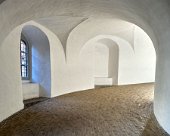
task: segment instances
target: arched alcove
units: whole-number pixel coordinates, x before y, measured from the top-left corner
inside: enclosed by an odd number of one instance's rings
[[[117,85],[118,83],[118,66],[119,50],[118,46],[113,42],[111,45],[107,44],[102,44],[102,41],[99,40],[96,44],[94,43],[92,44],[95,44],[94,55],[94,76],[95,80],[94,84],[97,86],[103,85],[107,86],[108,85]]]
[[[94,74],[95,82],[94,82],[96,86],[101,85],[116,85],[118,81],[117,82],[118,68],[118,58],[119,50],[117,45],[113,43],[112,46],[110,46],[107,44],[102,44],[101,42],[97,42],[95,46],[94,57],[94,62],[95,60],[94,67]]]
[[[22,33],[29,44],[29,48],[30,52],[29,54],[30,64],[30,72],[29,83],[26,84],[25,90],[28,90],[26,95],[33,96],[35,92],[37,95],[35,96],[44,97],[51,97],[51,69],[50,52],[50,48],[49,41],[45,33],[37,27],[32,25],[27,25],[25,26],[24,26],[21,33]],[[33,83],[37,84],[39,89],[32,90],[31,88],[33,87],[31,83]],[[25,85],[24,83],[23,85]],[[29,86],[30,84],[30,88]]]
[[[33,94],[33,92],[28,92],[31,90],[26,91],[26,98],[29,98],[33,96],[53,97],[60,93],[56,90],[52,89],[59,84],[54,84],[57,80],[55,74],[59,75],[58,72],[54,72],[54,69],[59,68],[63,65],[65,65],[65,55],[61,44],[57,36],[50,31],[46,28],[39,24],[33,21],[29,21],[17,27],[7,36],[2,45],[0,49],[1,55],[1,59],[0,63],[4,66],[1,68],[1,72],[5,74],[3,79],[5,84],[1,85],[1,89],[5,88],[9,91],[1,91],[2,95],[0,100],[7,106],[1,106],[1,114],[0,119],[1,121],[20,110],[24,108],[23,101],[23,90],[23,86],[21,78],[20,61],[20,49],[21,33],[25,38],[29,44],[29,45],[34,48],[30,48],[33,56],[30,60],[35,59],[31,62],[33,67],[31,73],[34,72],[31,77],[29,82],[35,82],[36,84],[40,84],[40,94],[37,90],[36,94]],[[56,73],[51,76],[51,72]],[[6,54],[7,51],[10,51],[9,54]],[[60,58],[55,60],[51,58]],[[41,71],[43,67],[44,67],[44,71]],[[12,108],[6,108],[11,106],[12,104]],[[57,54],[56,51],[60,51]],[[10,99],[7,101],[5,100]]]

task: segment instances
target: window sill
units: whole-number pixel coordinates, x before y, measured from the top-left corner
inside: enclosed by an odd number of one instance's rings
[[[31,83],[31,81],[29,80],[22,80],[22,84]]]

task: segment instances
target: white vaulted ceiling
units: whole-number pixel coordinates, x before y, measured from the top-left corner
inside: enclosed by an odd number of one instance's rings
[[[5,0],[3,3],[2,0],[0,2],[0,66],[1,64],[0,73],[0,81],[4,83],[0,85],[0,121],[23,108],[20,99],[16,99],[21,96],[21,92],[16,96],[12,88],[14,88],[21,91],[21,84],[19,81],[19,72],[15,75],[11,76],[5,73],[10,71],[12,74],[13,70],[9,69],[7,62],[14,62],[8,58],[4,52],[14,49],[11,52],[12,57],[10,58],[17,56],[18,49],[17,44],[19,44],[19,35],[21,31],[22,27],[18,27],[18,31],[14,31],[17,27],[22,25],[25,23],[33,20],[39,25],[50,35],[48,38],[52,45],[50,50],[54,52],[59,48],[60,53],[52,55],[54,66],[52,66],[52,72],[55,68],[63,71],[64,75],[67,76],[68,81],[73,81],[67,83],[68,87],[63,88],[59,85],[59,94],[62,94],[64,89],[68,94],[70,88],[73,91],[81,89],[87,89],[87,85],[92,86],[86,78],[90,69],[83,70],[84,74],[83,76],[82,71],[83,67],[79,66],[79,61],[74,61],[77,59],[77,55],[81,49],[81,46],[85,44],[88,40],[97,35],[95,33],[101,32],[105,34],[113,34],[109,31],[113,29],[115,24],[112,21],[116,18],[135,24],[143,29],[148,34],[152,41],[156,50],[157,58],[156,83],[155,88],[154,108],[154,112],[159,122],[166,131],[170,133],[170,105],[169,107],[170,99],[169,100],[170,92],[170,74],[169,70],[170,64],[170,22],[170,0],[23,0]],[[59,73],[53,74],[60,77],[55,83],[64,82],[64,77]],[[63,61],[64,52],[68,60],[69,64],[57,59],[61,57]],[[72,79],[72,77],[78,78],[82,85],[80,86],[78,82]],[[121,28],[118,22],[115,28]],[[62,44],[63,48],[54,46]],[[15,65],[16,72],[19,66]],[[7,102],[8,97],[13,98]],[[20,106],[17,105],[19,100],[20,102]],[[57,64],[62,64],[62,66],[58,66]],[[79,67],[78,71],[75,67]],[[66,69],[66,64],[69,68]],[[129,39],[132,37],[125,37]],[[5,108],[10,106],[12,108]],[[13,43],[9,42],[13,40]],[[12,48],[8,47],[12,45]],[[113,28],[110,26],[113,25]],[[53,84],[55,88],[55,84]]]

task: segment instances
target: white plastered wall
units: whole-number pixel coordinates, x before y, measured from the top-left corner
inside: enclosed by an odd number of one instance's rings
[[[0,121],[1,121],[6,118],[20,110],[24,107],[23,103],[22,90],[20,71],[19,72],[20,66],[20,59],[16,59],[16,58],[20,58],[20,45],[20,36],[21,36],[19,31],[14,31],[6,38],[2,46],[0,46],[0,60],[1,58],[0,65],[0,69],[1,73],[0,80],[1,81],[0,88]],[[22,30],[21,29],[20,26],[18,29]]]
[[[110,47],[109,44],[105,44],[101,42],[96,42],[94,54],[94,71],[95,85],[110,85],[117,84],[118,66],[118,56],[119,52],[118,47],[116,44],[115,47],[113,41]]]
[[[81,51],[82,54],[85,54],[94,48],[93,46],[97,43],[98,44],[102,44],[105,48],[108,47],[107,49],[110,50],[110,55],[112,55],[109,60],[108,56],[106,56],[105,60],[100,60],[102,61],[97,60],[92,60],[91,58],[91,63],[95,61],[95,66],[93,67],[100,67],[100,69],[94,69],[95,75],[94,73],[94,77],[99,77],[101,78],[97,78],[98,82],[96,83],[99,85],[111,85],[113,84],[117,85],[134,84],[143,83],[154,82],[155,80],[155,73],[156,55],[155,50],[153,44],[151,40],[145,32],[140,28],[134,25],[129,23],[126,27],[122,25],[121,30],[118,31],[114,29],[112,31],[113,35],[109,35],[97,36],[88,41],[84,46]],[[117,72],[113,72],[115,73],[111,75],[113,76],[108,75],[108,72],[118,68]],[[83,62],[85,62],[89,59],[90,61],[90,57],[87,56]],[[106,55],[105,53],[100,50],[100,54],[102,55]],[[98,33],[98,29],[101,27],[99,23],[96,33]],[[114,83],[110,84],[113,77],[114,77]],[[115,41],[116,43],[117,48],[115,48]],[[117,27],[116,23],[113,27]],[[120,25],[122,23],[118,23],[120,27]],[[96,76],[96,71],[98,75]],[[104,33],[108,33],[107,31]],[[94,47],[98,47],[97,45]],[[101,58],[97,57],[100,59],[103,59]],[[93,32],[95,31],[94,29]],[[102,80],[103,77],[103,82]]]
[[[95,67],[94,71],[95,73],[94,72],[94,77],[109,77],[109,48],[105,45],[101,44],[97,44],[95,47],[95,49],[94,53],[95,59],[94,64],[95,62],[94,66],[95,64],[94,68]]]
[[[77,0],[72,0],[68,5],[68,0],[46,0],[42,1],[28,0],[4,0],[6,1],[0,4],[0,16],[1,20],[0,25],[0,46],[2,46],[5,39],[10,32],[15,28],[21,24],[30,20],[34,20],[36,18],[51,16],[59,16],[63,15],[72,16],[94,17],[109,18],[118,17],[136,24],[142,28],[148,33],[152,40],[156,49],[157,53],[157,57],[156,84],[155,89],[154,108],[154,112],[158,120],[161,125],[166,131],[170,133],[170,109],[169,105],[170,101],[169,97],[170,93],[169,67],[170,67],[169,55],[170,49],[169,43],[170,29],[170,15],[169,17],[170,10],[169,6],[170,4],[170,0],[144,0],[140,1],[134,0],[113,0],[109,1],[103,0],[92,0],[94,1],[86,0],[80,0],[78,3]],[[4,74],[1,74],[1,80],[3,83],[1,86],[1,93],[4,95],[1,95],[1,102],[0,113],[5,113],[8,115],[12,114],[8,108],[3,111],[3,107],[9,106],[8,103],[12,103],[10,99],[6,104],[6,98],[9,96],[8,93],[14,93],[10,90],[13,89],[10,85],[15,83],[8,76],[4,76]],[[5,67],[3,59],[1,59],[1,73],[5,73]],[[10,79],[5,83],[5,79]],[[2,119],[6,118],[2,114]],[[16,88],[20,85],[15,84]],[[15,94],[11,95],[13,97],[15,97]],[[17,104],[18,100],[14,103]]]
[[[35,98],[39,98],[40,96],[40,87],[38,83],[22,83],[22,88],[23,100],[26,100]]]
[[[131,53],[124,49],[120,49],[119,63],[119,76],[118,83],[119,85],[126,84],[135,84],[140,83],[155,82],[155,78],[156,60],[156,55],[155,50],[153,44],[151,40],[148,36],[143,30],[136,26],[135,25],[134,36],[134,48],[132,53],[131,51]],[[124,44],[126,47],[126,44],[125,43],[121,43],[119,44]]]

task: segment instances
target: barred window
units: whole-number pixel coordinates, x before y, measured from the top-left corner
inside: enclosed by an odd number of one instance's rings
[[[26,42],[22,40],[21,39],[20,46],[20,56],[21,70],[21,75],[23,80],[28,80],[29,78],[29,48]]]

